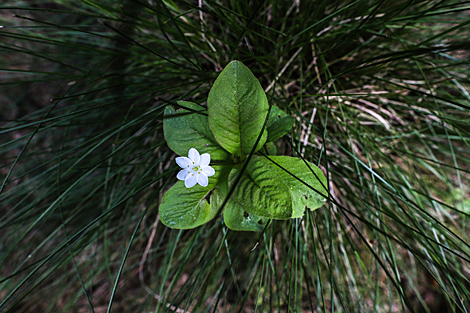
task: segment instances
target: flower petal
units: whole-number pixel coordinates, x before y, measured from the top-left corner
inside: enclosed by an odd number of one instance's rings
[[[190,158],[192,162],[195,166],[199,165],[200,159],[200,155],[198,151],[194,148],[191,148],[188,153],[189,160]]]
[[[197,181],[196,176],[193,174],[189,174],[191,175],[187,175],[185,179],[185,186],[188,188],[190,188],[194,186],[195,184],[196,186]]]
[[[197,181],[201,186],[206,187],[208,184],[208,177],[203,173],[196,175]]]
[[[199,165],[202,167],[208,166],[210,162],[210,154],[206,153],[205,153],[200,156],[200,161]]]
[[[202,168],[201,169],[201,173],[202,173],[209,177],[214,175],[215,174],[215,170],[211,166],[207,166]]]
[[[177,157],[175,160],[178,165],[182,168],[188,168],[193,165],[192,161],[189,158],[185,157]]]
[[[191,172],[185,169],[183,169],[179,171],[177,175],[177,178],[180,180],[185,180],[186,176]]]

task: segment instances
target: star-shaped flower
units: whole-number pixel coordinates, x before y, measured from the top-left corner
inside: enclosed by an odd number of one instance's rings
[[[206,153],[200,155],[197,149],[191,148],[188,153],[188,157],[176,157],[176,162],[182,169],[178,172],[177,177],[180,180],[184,180],[186,188],[190,188],[194,186],[198,183],[205,188],[208,184],[208,177],[215,175],[215,170],[209,165],[210,161],[210,154]]]

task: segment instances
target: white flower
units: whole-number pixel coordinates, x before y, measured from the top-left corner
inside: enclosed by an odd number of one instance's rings
[[[210,161],[210,154],[206,153],[200,155],[197,149],[191,148],[188,153],[188,157],[176,157],[176,162],[182,169],[178,172],[177,177],[180,180],[184,180],[186,188],[191,188],[198,183],[205,188],[208,184],[208,177],[215,175],[215,170],[209,165]]]

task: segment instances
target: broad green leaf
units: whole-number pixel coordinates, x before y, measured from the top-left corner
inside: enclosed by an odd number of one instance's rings
[[[208,98],[209,125],[216,140],[224,149],[233,154],[242,158],[250,153],[261,133],[262,134],[259,142],[256,148],[256,151],[260,149],[266,141],[267,133],[263,128],[264,123],[267,116],[268,108],[268,104],[266,96],[259,82],[248,68],[239,61],[231,61],[219,75],[210,91]]]
[[[237,231],[252,231],[259,232],[263,230],[270,219],[266,217],[261,217],[251,213],[246,212],[241,206],[233,202],[229,202],[224,212],[224,222],[229,229]]]
[[[159,211],[161,222],[168,227],[178,229],[191,229],[206,223],[215,217],[217,213],[217,209],[211,208],[211,206],[207,201],[208,195],[215,187],[219,181],[228,175],[231,167],[223,167],[214,165],[215,175],[209,178],[209,183],[207,187],[197,185],[191,188],[186,188],[183,181],[179,181],[166,192],[162,199]]]
[[[269,114],[267,124],[267,128],[268,128],[274,123],[281,118],[284,117],[288,116],[288,114],[286,113],[277,106],[273,106],[275,105],[271,106],[271,110]]]
[[[273,164],[263,157],[253,155],[234,190],[232,197],[245,211],[263,217],[278,219],[287,219],[292,217],[292,200],[288,185],[284,183],[282,177],[276,169]],[[241,172],[241,167],[239,168],[234,168],[230,174],[228,180],[229,187],[232,187]]]
[[[303,216],[306,206],[312,210],[319,208],[326,201],[327,191],[324,187],[326,184],[326,179],[321,170],[313,164],[298,158],[283,156],[269,156],[270,161],[264,157],[254,155],[247,167],[234,191],[232,198],[248,212],[260,216],[278,219],[297,218]],[[234,168],[228,178],[228,185],[232,186],[241,169]]]
[[[326,179],[322,171],[316,166],[310,162],[297,158],[285,156],[268,156],[273,162],[267,160],[273,167],[285,184],[289,186],[289,192],[292,198],[293,212],[292,218],[302,217],[304,215],[305,207],[307,207],[311,210],[314,210],[322,206],[326,200],[328,193],[326,189]],[[283,168],[289,172],[284,171],[282,168]]]
[[[295,118],[291,116],[286,116],[281,118],[276,121],[270,126],[267,128],[268,134],[268,136],[267,141],[270,142],[278,139],[282,137],[288,133],[292,128],[293,127],[295,122]]]
[[[278,139],[287,134],[294,125],[295,121],[295,118],[293,118],[276,106],[272,106],[268,117],[267,126],[267,130],[268,134],[267,143]]]
[[[225,160],[231,156],[216,141],[209,127],[207,113],[202,107],[194,103],[179,100],[178,104],[191,110],[181,109],[176,110],[170,106],[165,107],[164,129],[164,133],[168,146],[176,153],[182,156],[186,156],[190,148],[196,148],[202,154],[208,152],[213,160]],[[195,111],[202,113],[195,113]]]
[[[261,151],[268,155],[276,155],[277,153],[277,146],[272,142],[266,142],[266,143]]]
[[[256,216],[255,214],[249,213],[244,210],[243,207],[231,198],[227,202],[224,209],[223,214],[225,225],[232,230],[241,231],[262,231],[269,220],[268,218]],[[211,206],[218,210],[222,205],[228,195],[228,184],[227,179],[224,179],[213,192],[210,199]]]

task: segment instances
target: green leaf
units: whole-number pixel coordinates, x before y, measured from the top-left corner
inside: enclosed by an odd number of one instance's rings
[[[231,168],[226,166],[223,167],[214,165],[215,175],[209,178],[209,183],[207,187],[197,185],[191,188],[186,188],[183,181],[179,181],[166,192],[162,199],[159,211],[161,222],[168,227],[178,229],[191,229],[206,223],[215,217],[217,213],[217,208],[212,207],[206,200],[210,192],[213,190],[220,180],[227,176]]]
[[[251,213],[246,212],[241,206],[233,202],[229,202],[224,212],[224,222],[229,229],[237,231],[252,231],[259,232],[263,230],[270,219],[266,217],[261,217]]]
[[[295,122],[295,118],[293,118],[276,106],[272,106],[268,117],[267,126],[268,135],[267,142],[273,141],[278,139],[288,133],[293,126]]]
[[[267,133],[263,128],[264,123],[267,116],[268,108],[268,104],[266,96],[259,82],[248,68],[238,61],[231,61],[219,75],[214,84],[209,94],[208,99],[209,125],[215,138],[220,145],[230,153],[243,158],[250,153],[262,131],[260,140],[256,148],[256,151],[260,149],[266,141]]]
[[[281,175],[274,169],[273,164],[263,157],[253,155],[246,169],[243,173],[240,180],[236,186],[233,193],[232,198],[235,201],[248,212],[259,216],[277,219],[289,219],[292,215],[292,199],[289,192],[289,188],[284,182]],[[232,187],[240,173],[242,168],[234,168],[230,174],[228,180],[229,187]]]
[[[164,129],[164,133],[168,146],[176,153],[182,156],[186,156],[190,148],[196,148],[202,154],[208,152],[213,160],[225,160],[231,156],[216,141],[209,127],[207,112],[200,106],[194,103],[179,100],[178,104],[191,110],[181,109],[176,110],[171,106],[165,107]],[[195,113],[195,111],[202,113]]]
[[[321,207],[326,200],[327,190],[322,186],[326,186],[326,179],[321,170],[313,164],[298,158],[283,156],[269,156],[270,161],[264,157],[254,155],[247,167],[233,193],[232,199],[242,207],[245,211],[259,216],[277,219],[297,218],[303,216],[306,206],[312,210]],[[231,188],[241,170],[236,168],[229,174],[228,183]]]
[[[328,193],[324,186],[326,187],[326,178],[321,170],[316,166],[310,162],[297,158],[285,156],[268,156],[272,161],[267,160],[273,167],[285,184],[289,186],[289,190],[292,200],[293,211],[292,218],[302,217],[304,215],[305,207],[307,207],[311,210],[314,210],[322,206],[326,200]],[[283,168],[289,172],[284,171],[282,168]]]
[[[266,144],[264,146],[262,151],[266,153],[264,154],[271,155],[276,155],[277,153],[277,146],[272,142],[266,142]]]
[[[293,127],[295,122],[295,118],[291,116],[286,116],[281,118],[276,121],[270,126],[267,128],[268,134],[268,136],[267,141],[270,142],[278,139],[282,137],[288,133],[292,128]]]
[[[277,106],[273,106],[275,105],[271,106],[271,110],[269,114],[267,124],[267,128],[268,128],[274,123],[280,119],[280,118],[288,116],[288,114],[286,113]]]
[[[261,217],[251,213],[246,212],[243,207],[231,198],[227,202],[225,206],[223,215],[226,226],[232,230],[241,231],[262,231],[269,220],[269,218]],[[210,200],[211,206],[218,210],[222,205],[228,195],[228,183],[227,179],[223,179],[219,184],[212,194]]]

